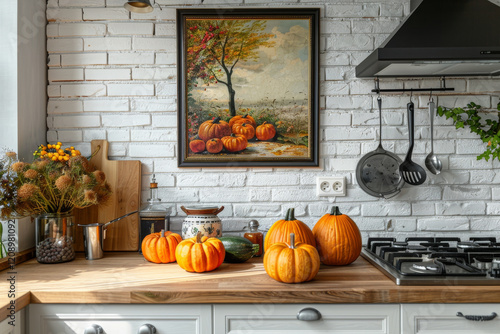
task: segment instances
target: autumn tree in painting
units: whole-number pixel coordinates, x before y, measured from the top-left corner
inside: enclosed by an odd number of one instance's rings
[[[229,94],[229,109],[231,117],[236,115],[235,96],[236,92],[233,87],[233,79],[234,69],[238,63],[252,61],[257,62],[259,57],[258,48],[263,47],[269,47],[275,44],[268,40],[275,35],[262,32],[267,28],[264,20],[188,20],[186,25],[187,51],[187,77],[188,85],[196,86],[200,78],[206,85],[215,84],[222,84],[226,86]]]

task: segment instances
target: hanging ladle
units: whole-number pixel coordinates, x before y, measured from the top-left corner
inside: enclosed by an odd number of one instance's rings
[[[400,174],[403,179],[407,183],[411,185],[419,185],[425,182],[426,178],[426,173],[424,169],[419,165],[415,163],[411,160],[414,144],[414,104],[411,99],[411,94],[410,96],[410,101],[407,105],[408,117],[409,141],[409,146],[408,151],[406,157],[404,161],[399,167]]]
[[[435,108],[435,104],[432,98],[432,90],[429,102],[430,127],[431,137],[431,151],[427,156],[425,160],[425,164],[427,169],[432,173],[436,175],[440,173],[442,169],[442,163],[436,155],[434,154],[433,149],[433,124]]]

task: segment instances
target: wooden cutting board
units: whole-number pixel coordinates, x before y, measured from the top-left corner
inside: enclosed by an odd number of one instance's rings
[[[93,140],[91,143],[91,152],[98,150],[97,154],[91,159],[91,163],[98,169],[105,173],[107,182],[110,184],[113,193],[109,201],[105,204],[91,207],[74,211],[76,224],[105,223],[133,211],[139,210],[140,206],[141,184],[141,162],[137,160],[133,161],[129,160],[124,160],[116,161],[108,160],[108,153],[109,143],[105,140]],[[139,247],[139,214],[136,213],[108,226],[104,243],[104,251],[137,251]],[[75,249],[78,251],[84,251],[83,240],[83,228],[76,226],[76,232]]]

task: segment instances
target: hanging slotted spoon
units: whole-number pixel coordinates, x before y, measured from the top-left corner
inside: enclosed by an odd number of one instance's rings
[[[419,165],[415,163],[411,160],[414,144],[414,103],[410,100],[407,106],[408,114],[409,143],[408,151],[406,157],[404,161],[399,167],[399,171],[401,176],[405,182],[411,185],[419,185],[426,181],[426,173],[424,169]]]

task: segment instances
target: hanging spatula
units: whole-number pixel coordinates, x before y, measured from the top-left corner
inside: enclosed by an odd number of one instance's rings
[[[401,176],[405,182],[411,185],[419,185],[425,182],[426,178],[426,173],[424,169],[419,165],[415,163],[411,160],[414,144],[414,103],[410,100],[407,106],[408,116],[409,140],[409,146],[407,154],[405,159],[399,167],[399,171]]]

